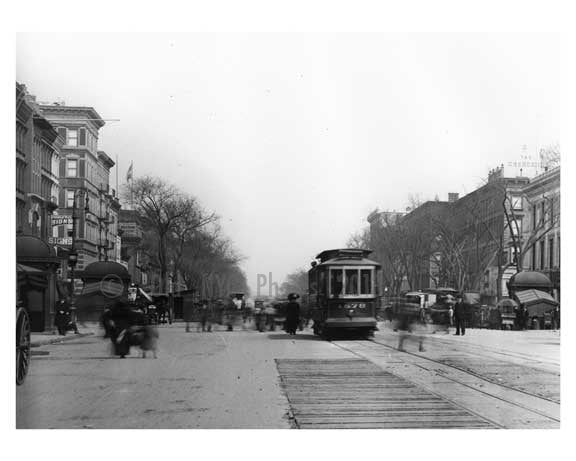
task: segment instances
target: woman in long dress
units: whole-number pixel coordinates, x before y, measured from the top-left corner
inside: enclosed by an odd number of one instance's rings
[[[288,296],[289,303],[286,306],[286,329],[287,333],[291,335],[295,335],[299,324],[300,310],[300,306],[296,301],[299,297],[299,295],[293,293]]]

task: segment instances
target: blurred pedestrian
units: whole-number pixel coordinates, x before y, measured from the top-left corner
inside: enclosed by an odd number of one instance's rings
[[[212,330],[211,329],[211,323],[209,317],[210,312],[209,314],[208,301],[204,299],[201,303],[200,308],[200,318],[201,328],[204,333],[208,327],[208,331]]]
[[[452,327],[454,323],[453,316],[454,318],[454,310],[451,304],[449,307],[448,313],[449,315],[449,325]]]
[[[58,334],[64,336],[66,335],[67,331],[73,331],[77,334],[79,334],[77,324],[73,321],[71,312],[69,304],[67,300],[60,300],[58,304],[57,310],[55,316],[54,323],[58,331]]]
[[[288,297],[289,302],[286,306],[286,329],[287,333],[291,335],[295,335],[299,324],[300,311],[300,307],[297,301],[299,295],[294,293],[290,293]]]
[[[456,303],[454,307],[454,318],[456,325],[456,331],[455,335],[465,335],[465,324],[466,310],[464,302],[463,304],[463,299],[461,295],[457,295],[456,299]]]
[[[394,328],[394,331],[398,331],[398,345],[397,350],[405,352],[404,345],[407,338],[414,339],[418,344],[418,349],[420,352],[424,352],[424,336],[426,325],[426,320],[421,320],[419,314],[412,314],[404,312],[400,312],[396,317]]]

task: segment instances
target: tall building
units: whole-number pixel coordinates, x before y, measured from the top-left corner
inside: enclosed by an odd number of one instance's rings
[[[560,166],[557,166],[532,179],[523,189],[526,203],[526,211],[525,224],[523,228],[523,239],[529,245],[522,263],[525,270],[539,271],[547,275],[553,285],[553,293],[556,300],[560,300]]]
[[[34,97],[28,93],[25,85],[16,83],[16,229],[18,233],[36,236],[46,240],[52,235],[52,214],[58,206],[58,198],[60,189],[58,175],[58,167],[63,139],[58,139],[58,133],[54,127],[41,113]]]
[[[120,202],[114,189],[110,187],[110,169],[116,164],[106,153],[98,149],[99,131],[106,123],[92,107],[68,106],[61,104],[42,104],[40,108],[44,116],[57,130],[64,143],[60,153],[59,176],[61,188],[58,200],[58,225],[54,226],[51,242],[68,254],[73,248],[78,256],[75,290],[80,288],[79,275],[91,263],[97,261],[120,261],[120,241],[118,233],[118,215],[120,208]],[[68,278],[67,265],[63,264],[62,268],[64,278]]]

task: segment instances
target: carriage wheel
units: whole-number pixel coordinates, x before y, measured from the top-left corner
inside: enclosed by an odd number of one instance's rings
[[[30,324],[29,317],[25,309],[21,308],[17,309],[16,334],[16,384],[18,385],[22,384],[27,374],[30,361]]]

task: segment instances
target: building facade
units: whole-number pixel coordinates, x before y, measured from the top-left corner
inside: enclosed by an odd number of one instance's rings
[[[527,246],[523,255],[522,266],[524,270],[539,271],[547,275],[553,285],[553,295],[556,300],[560,300],[560,176],[560,166],[557,166],[532,179],[528,185],[523,189],[527,209],[522,237]]]
[[[451,225],[456,233],[462,237],[463,246],[462,251],[467,270],[467,288],[471,291],[479,292],[483,303],[495,304],[497,299],[508,295],[507,282],[517,271],[516,261],[518,249],[512,234],[516,237],[522,234],[525,225],[526,205],[523,190],[531,180],[526,177],[505,178],[503,168],[499,167],[489,173],[487,183],[453,203],[451,213]]]
[[[560,285],[560,167],[554,168],[532,179],[523,176],[505,177],[503,166],[491,171],[485,184],[461,198],[456,194],[449,194],[448,202],[434,201],[426,202],[402,216],[395,217],[392,222],[375,211],[368,217],[372,245],[375,250],[375,259],[382,263],[384,274],[392,266],[401,267],[389,276],[397,278],[400,273],[403,280],[400,291],[419,290],[447,285],[457,289],[478,292],[482,303],[494,305],[500,298],[508,296],[507,282],[517,272],[523,270],[536,270],[544,272],[553,281],[555,293],[559,298]]]
[[[58,206],[58,198],[60,191],[58,172],[58,164],[63,141],[54,127],[41,113],[34,97],[28,93],[25,85],[16,83],[16,229],[19,234],[32,235],[47,241],[52,234],[52,215]]]
[[[76,292],[82,287],[79,277],[86,266],[95,261],[120,261],[121,246],[118,231],[118,216],[120,209],[120,203],[115,190],[110,187],[110,169],[116,164],[106,153],[98,149],[99,130],[105,125],[104,119],[91,107],[68,106],[61,104],[42,104],[40,108],[44,116],[57,130],[63,142],[60,154],[59,170],[60,192],[58,199],[58,217],[51,236],[51,243],[55,245],[63,252],[69,254],[73,249],[77,254],[77,275],[74,279],[74,288]],[[62,275],[64,279],[69,280],[68,264],[62,264]]]
[[[144,229],[142,219],[136,210],[122,209],[119,215],[119,226],[122,237],[122,252],[121,254],[122,262],[127,268],[133,283],[136,283],[147,292],[155,293],[164,291],[161,286],[160,271],[159,267],[153,263],[152,259],[147,253],[144,248]]]

